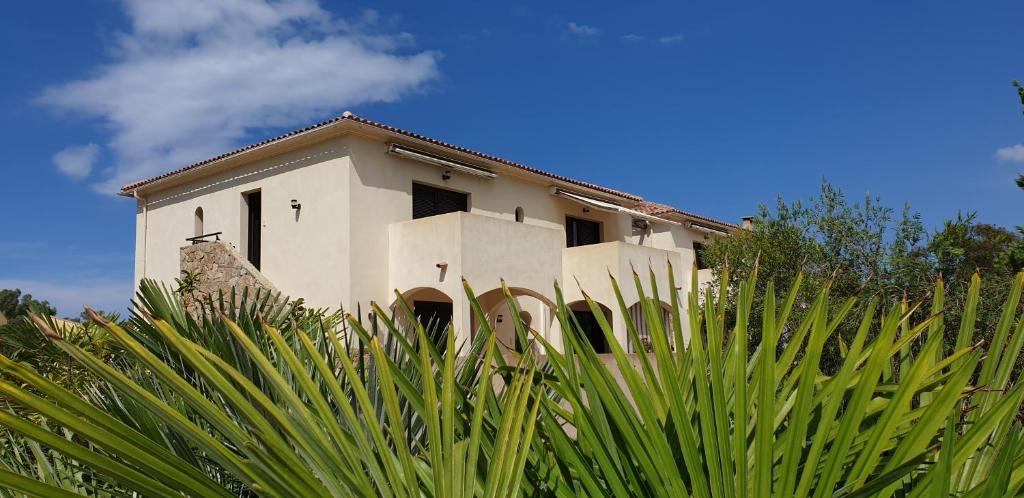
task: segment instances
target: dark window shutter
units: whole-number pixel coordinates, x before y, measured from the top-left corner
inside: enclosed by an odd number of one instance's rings
[[[565,226],[566,232],[566,243],[567,247],[573,247],[593,244],[597,244],[601,242],[600,233],[600,224],[597,222],[569,217],[566,217],[566,222]]]
[[[413,218],[415,219],[458,211],[468,212],[468,194],[456,192],[414,183],[413,188]]]

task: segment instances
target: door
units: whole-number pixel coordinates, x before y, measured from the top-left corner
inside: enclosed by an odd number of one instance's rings
[[[570,217],[566,217],[566,222],[565,226],[566,234],[566,247],[574,247],[586,245],[597,244],[601,242],[600,231],[600,224],[597,222]]]
[[[417,319],[425,328],[428,336],[441,352],[445,351],[446,339],[445,332],[452,320],[453,314],[453,304],[449,302],[423,301],[413,301],[413,312]]]
[[[261,230],[262,226],[261,205],[261,191],[255,191],[245,195],[247,210],[247,259],[257,270],[260,269],[261,251]]]
[[[412,214],[414,219],[461,211],[468,212],[468,194],[443,189],[413,182],[412,191],[413,197]]]
[[[584,335],[598,354],[607,353],[609,349],[603,332],[594,315],[591,311],[575,310],[572,312],[580,325]]]

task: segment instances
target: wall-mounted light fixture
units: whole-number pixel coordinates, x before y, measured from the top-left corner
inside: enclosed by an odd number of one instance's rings
[[[296,210],[300,210],[301,208],[301,204],[295,199],[291,199],[290,204],[291,208]]]
[[[451,177],[451,171],[449,170],[447,170],[442,173],[442,180],[446,181],[450,179]]]

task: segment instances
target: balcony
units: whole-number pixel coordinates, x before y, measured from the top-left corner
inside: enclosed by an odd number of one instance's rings
[[[683,281],[681,256],[678,252],[659,249],[617,241],[563,249],[563,280],[567,302],[582,298],[575,282],[579,281],[581,287],[594,299],[611,309],[618,306],[608,278],[609,273],[618,280],[627,307],[639,300],[632,276],[632,267],[640,274],[644,291],[650,298],[651,292],[648,271],[654,269],[659,292],[663,300],[667,300],[669,294],[668,271],[668,263],[671,262],[677,287],[688,284]]]
[[[633,267],[640,275],[645,296],[652,297],[649,270],[653,269],[660,298],[667,307],[669,300],[668,262],[671,262],[677,287],[687,285],[683,278],[682,263],[680,253],[622,242],[608,242],[598,244],[563,249],[563,287],[565,300],[571,309],[584,310],[584,306],[579,302],[584,299],[580,288],[604,308],[605,314],[611,323],[619,344],[626,345],[626,333],[625,320],[620,312],[618,302],[608,276],[609,272],[617,280],[626,306],[631,309],[640,300],[633,278]],[[688,336],[688,331],[684,331],[684,336]]]
[[[463,212],[456,212],[442,215],[389,224],[389,287],[405,290],[420,287],[435,287],[444,292],[462,293],[460,277],[465,276],[477,291],[483,292],[498,286],[503,277],[510,286],[529,289],[546,295],[550,294],[554,281],[561,276],[561,251],[564,235],[558,230],[481,215]]]
[[[475,327],[464,294],[460,277],[467,277],[486,312],[499,308],[504,299],[500,289],[500,280],[504,278],[515,295],[532,297],[534,301],[551,304],[554,300],[553,283],[562,276],[561,250],[564,243],[564,234],[559,230],[464,212],[457,212],[389,224],[389,255],[388,280],[390,288],[400,290],[407,300],[441,301],[451,303],[453,320],[461,340]],[[546,310],[541,317],[535,309],[532,313],[540,323],[548,321]],[[537,303],[533,308],[543,308]]]

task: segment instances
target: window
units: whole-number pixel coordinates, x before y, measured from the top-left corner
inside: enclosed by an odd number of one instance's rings
[[[197,207],[195,211],[194,218],[194,232],[193,236],[198,237],[204,235],[204,226],[203,211],[202,207]]]
[[[524,209],[521,207],[517,207],[515,210],[515,221],[518,222],[522,223],[524,221],[525,217]]]
[[[260,269],[261,251],[261,230],[262,226],[261,203],[261,191],[255,191],[244,195],[245,202],[247,210],[246,239],[247,259],[257,270]]]
[[[699,242],[694,242],[693,245],[695,265],[697,266],[698,270],[705,269],[708,267],[704,261],[704,245]]]
[[[413,199],[412,205],[413,219],[416,219],[459,211],[468,212],[468,194],[443,189],[416,183],[413,183],[412,189]]]
[[[628,308],[630,318],[636,328],[639,339],[645,348],[645,352],[652,352],[653,350],[651,335],[652,326],[647,321],[646,315],[643,308],[643,303],[639,302]],[[660,315],[662,327],[665,334],[670,345],[674,339],[672,314],[669,308],[663,304],[660,309]],[[628,344],[628,351],[631,353],[637,353],[634,343],[630,340]]]
[[[601,242],[600,231],[600,224],[597,222],[570,217],[566,217],[566,247],[574,247],[586,245],[596,244]]]

